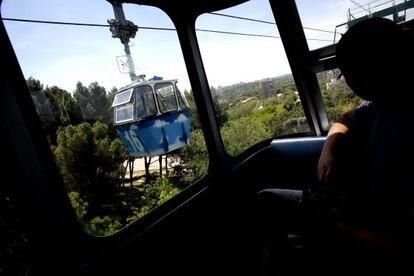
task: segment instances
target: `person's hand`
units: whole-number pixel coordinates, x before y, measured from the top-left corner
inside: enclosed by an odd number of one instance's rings
[[[324,183],[328,183],[334,162],[334,155],[333,144],[332,146],[325,144],[325,145],[321,153],[321,155],[319,159],[318,166],[317,171],[318,169],[318,180]],[[326,143],[330,143],[328,141],[328,139]]]
[[[343,124],[339,123],[334,123],[330,129],[326,140],[319,159],[317,171],[319,181],[326,183],[328,184],[332,174],[332,170],[334,166],[335,159],[335,155],[337,144],[338,139],[343,135],[348,132],[348,127]]]
[[[337,229],[348,235],[356,240],[360,242],[361,245],[365,245],[367,248],[376,249],[388,250],[392,249],[396,249],[400,247],[402,242],[401,237],[397,234],[392,234],[379,231],[375,229],[358,227],[347,224],[341,223],[336,224]]]

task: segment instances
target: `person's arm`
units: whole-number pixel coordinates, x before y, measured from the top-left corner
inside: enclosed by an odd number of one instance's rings
[[[355,110],[350,110],[342,115],[338,120],[338,121],[333,124],[329,130],[326,141],[323,148],[319,159],[318,166],[318,179],[324,182],[328,182],[335,158],[335,150],[337,142],[340,136],[346,134],[349,130],[355,123]]]

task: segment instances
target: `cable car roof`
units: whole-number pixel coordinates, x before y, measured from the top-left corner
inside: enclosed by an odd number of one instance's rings
[[[145,85],[149,85],[153,87],[155,84],[162,83],[176,83],[179,81],[176,79],[171,79],[167,80],[153,80],[149,81],[133,82],[125,86],[120,88],[116,94],[117,94],[126,90],[132,88]]]

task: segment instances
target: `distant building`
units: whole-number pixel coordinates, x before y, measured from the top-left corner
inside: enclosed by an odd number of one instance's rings
[[[224,90],[222,86],[218,86],[216,90],[218,95],[220,95],[220,96],[224,94]]]
[[[255,98],[256,97],[250,97],[248,98],[247,98],[241,101],[241,103],[245,103]]]
[[[260,84],[262,84],[263,94],[264,94],[264,98],[268,98],[272,96],[274,96],[275,93],[272,90],[272,82],[269,80],[265,80]]]
[[[331,88],[332,88],[336,86],[337,82],[337,77],[336,79],[335,74],[333,70],[329,70],[326,74],[326,76],[327,82],[325,83],[326,87],[325,87],[328,92]]]

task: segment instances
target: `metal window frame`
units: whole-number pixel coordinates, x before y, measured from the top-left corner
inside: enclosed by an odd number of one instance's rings
[[[146,118],[149,117],[158,115],[159,113],[157,102],[155,94],[154,89],[151,85],[147,84],[143,85],[137,86],[132,89],[134,89],[135,99],[135,104],[134,102],[135,108],[135,114],[134,118],[137,120],[141,120]],[[148,114],[144,116],[139,117],[136,115],[138,108],[137,109],[138,96],[139,96],[136,90],[142,87],[146,87],[147,86],[151,89],[149,90],[152,96],[153,106],[154,109],[155,107],[155,112]]]
[[[127,103],[131,102],[132,96],[134,92],[133,90],[134,90],[133,88],[129,88],[129,89],[122,91],[118,92],[120,93],[115,94],[114,99],[112,105],[112,107],[116,107]],[[127,93],[125,92],[130,92],[130,94],[128,100],[124,100],[124,101],[117,103],[116,104],[117,97],[124,93]]]

